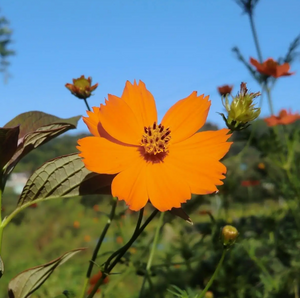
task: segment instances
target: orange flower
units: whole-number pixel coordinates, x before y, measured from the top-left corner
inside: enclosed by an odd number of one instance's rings
[[[89,235],[85,235],[84,238],[85,243],[86,242],[90,242],[91,241],[91,237]]]
[[[98,206],[97,204],[93,206],[93,210],[97,212],[99,211],[99,204]]]
[[[225,95],[230,94],[233,88],[233,86],[228,85],[225,85],[221,86],[217,88],[221,96],[227,96]]]
[[[116,239],[116,241],[118,244],[122,244],[123,242],[123,238],[120,236],[119,235]]]
[[[80,226],[80,222],[78,221],[74,221],[73,226],[74,228],[78,229]]]
[[[91,171],[106,174],[117,174],[112,183],[112,195],[120,200],[124,200],[131,210],[137,211],[144,207],[149,200],[155,208],[161,211],[171,210],[173,208],[180,208],[182,204],[191,198],[191,193],[198,194],[208,194],[217,191],[216,185],[222,185],[226,168],[219,160],[228,152],[231,143],[227,142],[229,129],[215,131],[197,132],[205,123],[210,106],[210,101],[203,95],[197,96],[197,91],[173,105],[162,119],[161,124],[157,125],[157,114],[155,102],[152,95],[146,88],[145,84],[140,80],[139,84],[127,82],[121,98],[110,94],[104,105],[93,108],[93,112],[87,112],[89,116],[83,118],[93,136],[78,140],[80,154],[86,167]]]
[[[260,184],[260,181],[258,180],[245,180],[241,182],[241,186],[248,187],[252,186],[256,186]]]
[[[277,116],[273,115],[264,119],[264,120],[267,124],[270,127],[275,126],[280,124],[285,125],[290,124],[294,122],[299,119],[300,119],[300,117],[299,113],[296,113],[292,114],[292,112],[284,109],[282,109],[279,113],[279,115]]]
[[[101,271],[91,277],[89,282],[90,286],[88,290],[87,291],[88,295],[89,294],[91,293],[93,289],[95,284],[97,283],[100,278],[102,278],[102,273]],[[103,281],[102,283],[105,284],[109,282],[109,280],[108,275]],[[100,289],[97,289],[97,293],[101,292],[100,291]]]
[[[95,90],[98,86],[98,83],[93,86],[91,86],[91,81],[92,81],[91,77],[88,77],[87,79],[82,75],[81,77],[77,79],[73,79],[73,84],[70,84],[68,83],[64,86],[69,89],[73,95],[81,99],[85,99],[91,96],[91,92]]]
[[[294,72],[288,72],[290,68],[290,67],[289,63],[285,63],[281,65],[280,65],[275,61],[271,58],[268,59],[262,63],[258,62],[255,58],[250,58],[250,63],[254,66],[255,66],[257,71],[262,74],[269,76],[274,76],[272,77],[278,78],[284,76],[294,75]]]

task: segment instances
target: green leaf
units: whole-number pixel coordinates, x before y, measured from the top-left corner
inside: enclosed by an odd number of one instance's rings
[[[17,126],[18,127],[6,128],[0,128],[0,170],[5,166],[12,157],[14,154],[17,148],[18,143],[19,127]]]
[[[35,201],[40,200],[53,199],[63,197],[72,197],[81,195],[96,194],[110,194],[110,186],[115,175],[109,175],[93,173],[86,169],[81,157],[76,153],[56,158],[47,162],[33,173],[27,182],[20,196],[18,203],[19,207],[27,203],[32,203]]]
[[[46,264],[31,268],[21,273],[11,280],[8,286],[8,292],[9,298],[26,298],[30,296],[34,292],[48,279],[56,268],[64,263],[76,254],[86,248],[80,248],[68,252],[56,259]]]
[[[20,114],[7,123],[4,127],[6,128],[11,127],[20,126],[20,133],[19,138],[22,140],[23,137],[29,133],[31,133],[35,131],[40,127],[55,123],[61,123],[70,124],[76,127],[77,123],[81,116],[71,117],[73,118],[64,119],[45,113],[38,111],[29,111],[31,112],[27,112]]]
[[[77,123],[81,116],[77,116],[72,118],[64,119],[58,118],[58,117],[41,112],[35,111],[24,113],[19,115],[9,122],[3,127],[7,128],[12,127],[20,125],[20,131],[18,139],[18,147],[15,153],[10,160],[7,168],[4,174],[8,175],[13,169],[22,157],[29,153],[29,152],[45,143],[54,138],[71,129],[76,129]]]

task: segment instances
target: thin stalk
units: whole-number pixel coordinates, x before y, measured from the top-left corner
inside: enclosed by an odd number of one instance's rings
[[[268,103],[269,105],[271,115],[274,115],[274,111],[272,101],[271,95],[271,91],[269,87],[268,87],[266,83],[265,82],[264,88],[267,94]]]
[[[264,62],[263,61],[262,55],[258,39],[258,37],[254,22],[253,18],[253,14],[252,13],[248,13],[249,16],[251,29],[255,44],[258,56],[260,63]]]
[[[197,297],[198,298],[202,298],[204,297],[206,293],[209,289],[218,273],[221,267],[225,257],[227,250],[225,249],[223,249],[223,252],[220,260],[215,271],[209,281],[204,289]]]
[[[136,233],[134,233],[132,237],[129,241],[124,247],[124,250],[119,253],[119,254],[112,263],[107,269],[107,271],[103,272],[101,279],[98,280],[94,287],[92,291],[87,297],[88,298],[92,298],[96,292],[98,288],[99,288],[103,281],[109,274],[116,265],[135,241],[144,230],[147,226],[149,224],[159,211],[156,208]]]
[[[109,228],[114,217],[117,204],[117,199],[115,198],[113,198],[114,201],[112,207],[109,217],[105,226],[102,232],[95,248],[87,271],[86,276],[80,297],[83,298],[85,294],[89,279],[91,275],[94,264],[104,239]]]
[[[139,295],[139,297],[144,297],[142,296],[143,294],[144,288],[147,278],[149,278],[149,275],[153,259],[157,246],[159,237],[159,233],[163,223],[164,213],[163,211],[160,215],[156,230],[155,234],[154,239],[150,253],[146,267],[146,271],[144,277],[141,289]]]
[[[84,100],[86,106],[89,111],[91,111],[90,107],[85,97]]]
[[[140,211],[139,215],[135,229],[135,230],[131,238],[128,243],[127,243],[122,247],[116,251],[109,257],[105,263],[104,270],[105,273],[107,271],[109,266],[113,259],[123,252],[123,250],[126,250],[127,252],[128,247],[127,249],[128,244],[133,237],[137,234],[140,228],[141,223],[143,218],[144,209],[143,207]]]

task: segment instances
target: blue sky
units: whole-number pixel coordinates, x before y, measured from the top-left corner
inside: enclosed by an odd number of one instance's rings
[[[223,108],[216,87],[225,84],[234,84],[234,95],[238,90],[240,82],[247,82],[249,90],[255,92],[260,90],[258,85],[231,51],[232,47],[238,46],[246,58],[257,57],[247,15],[242,14],[241,8],[232,0],[92,0],[36,1],[2,0],[1,5],[1,14],[7,18],[13,31],[13,43],[10,47],[16,51],[16,56],[11,57],[9,71],[11,76],[6,84],[2,75],[0,81],[1,94],[0,125],[3,125],[19,113],[34,110],[39,110],[65,118],[86,113],[83,101],[76,98],[63,86],[83,74],[93,78],[93,83],[99,82],[95,95],[88,99],[91,106],[97,106],[104,101],[108,93],[121,96],[126,80],[142,79],[156,100],[160,119],[171,105],[188,95],[195,90],[200,94],[210,95],[212,105],[208,120],[223,126],[221,118],[216,112],[222,112]],[[300,0],[261,0],[256,9],[255,21],[262,50],[263,58],[284,56],[291,41],[300,33]],[[276,112],[283,108],[290,108],[294,111],[300,110],[300,58],[290,67],[297,75],[278,79],[272,94]],[[265,99],[262,108],[262,116],[270,115]],[[78,128],[78,132],[86,131],[85,124],[81,121]]]

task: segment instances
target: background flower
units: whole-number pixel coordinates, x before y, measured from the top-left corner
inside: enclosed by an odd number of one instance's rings
[[[272,77],[278,78],[282,76],[289,76],[294,74],[294,72],[288,72],[290,68],[290,67],[289,63],[285,63],[281,65],[280,65],[275,61],[271,58],[268,59],[262,63],[259,62],[255,59],[251,57],[250,59],[250,63],[254,66],[259,73],[269,76],[274,76]]]

